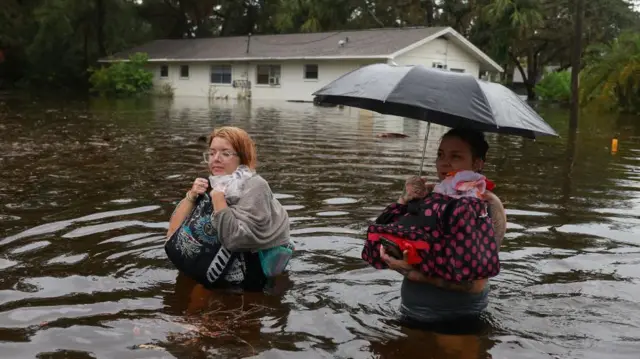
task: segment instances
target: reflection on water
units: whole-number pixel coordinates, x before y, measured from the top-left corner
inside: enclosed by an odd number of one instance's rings
[[[540,110],[564,138],[533,141],[490,134],[490,163],[486,173],[498,183],[497,192],[507,206],[509,222],[502,255],[504,270],[492,283],[491,302],[484,329],[471,333],[447,333],[404,328],[393,322],[399,302],[399,274],[369,269],[359,257],[366,223],[399,194],[404,177],[418,172],[425,125],[416,121],[382,117],[354,109],[318,108],[308,104],[274,103],[212,103],[201,99],[71,102],[6,99],[0,106],[0,271],[0,353],[6,358],[159,358],[243,357],[247,356],[280,357],[402,358],[406,356],[437,358],[635,358],[640,347],[640,171],[638,127],[633,120],[584,117],[578,137],[566,135],[565,115],[559,110]],[[240,125],[253,135],[259,148],[259,169],[290,214],[297,251],[289,274],[269,295],[210,293],[178,275],[164,255],[163,238],[172,209],[196,175],[202,174],[200,137],[217,125]],[[433,176],[433,153],[445,128],[432,125],[427,172]],[[619,153],[612,155],[608,148],[612,135],[621,132]],[[401,132],[411,136],[405,139],[376,138],[379,132]]]

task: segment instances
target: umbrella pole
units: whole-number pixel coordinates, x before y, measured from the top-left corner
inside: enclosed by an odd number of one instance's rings
[[[419,172],[419,176],[422,176],[423,168],[426,152],[428,138],[430,130],[431,123],[429,122],[427,122],[427,127],[425,133],[423,148],[421,163]]]

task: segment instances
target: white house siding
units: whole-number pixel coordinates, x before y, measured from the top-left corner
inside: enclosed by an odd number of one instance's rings
[[[420,64],[428,67],[432,67],[434,63],[440,63],[446,65],[447,70],[457,69],[464,70],[465,73],[470,73],[477,77],[479,76],[480,67],[479,62],[475,57],[457,45],[443,38],[432,40],[426,44],[409,51],[395,58],[393,61],[400,65],[416,65]]]
[[[205,97],[209,96],[210,69],[210,65],[205,63],[198,62],[196,63],[174,63],[164,64],[160,63],[155,66],[154,86],[161,86],[169,83],[173,88],[175,96],[192,96]],[[181,65],[189,65],[189,78],[180,78],[180,69]],[[160,70],[163,65],[167,65],[169,69],[168,77],[164,78],[160,77]]]
[[[312,93],[344,74],[361,66],[376,62],[371,60],[356,61],[358,60],[326,61],[298,61],[244,62],[227,63],[219,62],[172,64],[157,64],[154,69],[156,86],[161,86],[168,82],[174,87],[174,96],[191,96],[234,99],[241,95],[245,95],[245,91],[241,88],[225,84],[210,84],[210,67],[215,64],[232,66],[232,82],[238,80],[249,80],[251,84],[250,92],[253,99],[274,100],[313,101]],[[280,86],[261,85],[257,84],[257,67],[259,65],[280,65]],[[304,80],[304,72],[305,64],[318,64],[318,80]],[[180,78],[180,65],[189,65],[189,78]],[[165,78],[160,78],[160,69],[162,65],[169,65],[169,76]]]
[[[245,96],[249,93],[241,87],[234,87],[230,84],[210,84],[210,69],[213,64],[230,65],[232,69],[232,81],[243,80],[248,80],[251,84],[249,91],[252,99],[263,100],[313,101],[312,93],[348,72],[362,66],[377,62],[387,62],[382,60],[350,60],[298,61],[224,62],[208,62],[157,64],[153,65],[156,86],[161,86],[166,83],[170,83],[173,87],[175,96],[190,96],[234,99]],[[472,55],[455,44],[442,38],[429,42],[397,57],[393,61],[399,65],[414,65],[421,64],[431,68],[434,63],[444,64],[449,71],[457,69],[478,76],[480,67],[478,60]],[[271,65],[280,65],[280,86],[257,85],[257,68],[258,64]],[[318,64],[318,80],[304,80],[304,64]],[[189,65],[189,78],[180,78],[180,65]],[[169,68],[168,78],[160,78],[160,67],[166,64]]]
[[[312,93],[348,72],[366,64],[373,63],[370,61],[337,61],[299,61],[273,62],[272,65],[281,65],[281,71],[280,86],[260,85],[256,84],[256,75],[257,63],[250,67],[250,78],[252,82],[252,98],[258,99],[275,100],[284,100],[313,101]],[[318,80],[308,80],[304,79],[304,69],[306,64],[318,64]]]

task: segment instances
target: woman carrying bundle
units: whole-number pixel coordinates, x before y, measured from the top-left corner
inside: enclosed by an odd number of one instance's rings
[[[436,164],[437,174],[441,182],[434,186],[426,185],[423,179],[414,177],[407,180],[404,193],[397,202],[389,205],[368,229],[368,235],[361,257],[377,269],[393,268],[404,276],[401,289],[401,313],[406,320],[414,322],[433,323],[478,316],[488,306],[488,279],[498,274],[500,269],[499,248],[506,229],[506,218],[501,201],[492,193],[493,183],[480,174],[484,166],[488,145],[482,133],[468,130],[452,129],[444,135],[439,146]]]
[[[246,290],[262,290],[268,279],[282,273],[292,255],[293,247],[289,235],[289,218],[287,212],[274,196],[266,180],[255,172],[256,162],[256,150],[254,142],[244,130],[234,127],[223,127],[213,131],[209,139],[209,146],[204,156],[211,174],[208,178],[196,178],[192,186],[171,216],[165,249],[169,258],[179,270],[207,288],[234,287]]]

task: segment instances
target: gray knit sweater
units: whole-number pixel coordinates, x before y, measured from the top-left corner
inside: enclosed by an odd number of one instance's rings
[[[224,247],[231,251],[253,251],[271,248],[289,243],[289,231],[290,227],[288,213],[274,196],[267,181],[257,174],[247,180],[241,197],[226,208],[212,215],[213,224],[217,230]]]

